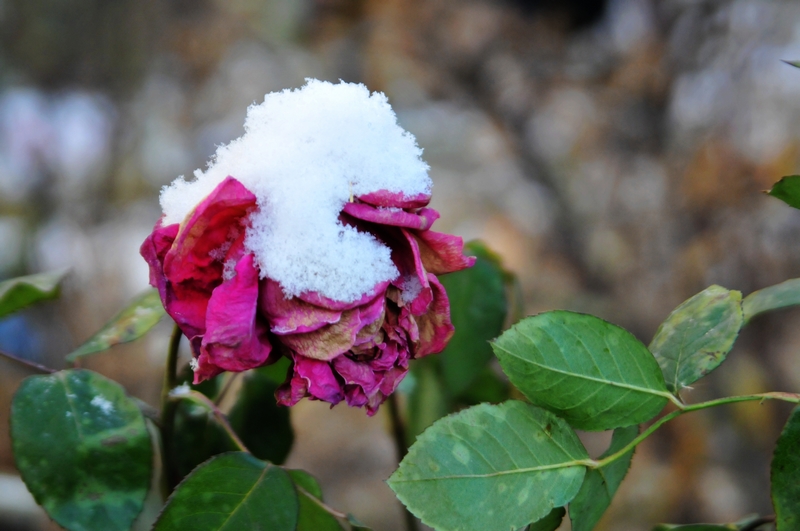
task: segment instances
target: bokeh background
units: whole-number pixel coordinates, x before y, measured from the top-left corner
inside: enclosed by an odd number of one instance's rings
[[[0,278],[69,267],[62,299],[0,321],[0,349],[60,368],[64,356],[147,285],[147,269],[137,250],[160,214],[156,196],[161,186],[204,165],[217,146],[241,135],[246,108],[269,92],[302,85],[306,77],[362,83],[388,95],[403,127],[415,134],[431,167],[438,229],[485,241],[520,278],[528,314],[562,307],[595,314],[631,329],[646,344],[672,307],[712,283],[747,292],[800,275],[800,213],[759,192],[800,166],[800,71],[780,61],[800,58],[800,2],[751,0],[69,0],[0,0]],[[639,447],[631,472],[600,528],[615,531],[646,530],[655,522],[732,521],[752,512],[770,514],[768,466],[773,444],[789,411],[784,405],[750,403],[681,417]],[[297,442],[288,464],[309,470],[320,479],[328,502],[382,531],[402,530],[401,509],[383,482],[396,465],[383,414],[368,420],[362,411],[305,402],[293,409]],[[688,393],[690,401],[727,394],[800,389],[800,312],[786,311],[756,319],[743,333],[727,364]],[[55,530],[16,477],[7,431],[9,399],[26,372],[0,359],[0,530]],[[92,358],[84,365],[123,382],[130,393],[156,405],[170,324],[165,322],[146,339]],[[608,437],[586,436],[591,451],[600,453]]]

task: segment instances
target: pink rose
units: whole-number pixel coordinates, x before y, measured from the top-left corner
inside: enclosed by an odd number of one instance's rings
[[[447,295],[436,276],[470,267],[475,258],[462,256],[463,239],[429,230],[439,213],[427,207],[430,197],[423,194],[411,197],[384,191],[359,196],[344,206],[340,220],[362,232],[368,232],[391,249],[391,258],[400,274],[392,281],[380,283],[355,302],[337,302],[312,291],[287,299],[277,281],[261,277],[254,256],[244,247],[249,214],[257,209],[255,195],[229,175],[179,224],[157,225],[140,249],[150,268],[150,281],[159,291],[166,310],[190,340],[196,362],[195,383],[202,381],[225,371],[242,371],[275,362],[282,355],[293,361],[286,381],[277,391],[278,402],[291,406],[305,396],[335,404],[343,400],[352,406],[366,406],[368,414],[372,415],[408,372],[408,360],[440,352],[453,334]]]

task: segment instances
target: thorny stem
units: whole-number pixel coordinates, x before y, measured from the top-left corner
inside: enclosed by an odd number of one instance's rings
[[[172,466],[175,423],[175,419],[177,408],[177,402],[170,400],[170,391],[177,386],[177,368],[178,352],[182,335],[180,328],[175,325],[169,344],[165,373],[161,397],[161,428],[164,469],[164,483],[163,488],[165,497],[170,494],[179,481],[177,470]]]
[[[183,391],[181,388],[176,388],[170,395],[170,399],[177,401],[183,399],[185,399],[207,408],[212,412],[217,421],[241,452],[251,453],[233,429],[226,416],[217,406],[214,402],[200,392],[192,390]]]
[[[397,455],[398,465],[402,460],[408,451],[405,426],[400,416],[399,407],[395,392],[388,396],[386,403],[388,408],[392,430],[392,434],[394,439]],[[403,510],[406,523],[406,527],[407,531],[418,531],[418,527],[416,517],[403,505]]]
[[[722,405],[747,401],[762,401],[771,399],[800,404],[800,394],[787,393],[783,392],[770,392],[761,394],[735,396],[722,398],[696,404],[682,405],[676,410],[660,418],[637,437],[627,445],[618,451],[598,461],[593,461],[593,464],[589,464],[589,468],[601,468],[613,462],[622,457],[630,451],[664,424],[677,417],[687,412],[696,411]]]
[[[26,367],[27,368],[39,372],[50,374],[57,372],[56,370],[37,363],[32,361],[27,360],[5,352],[0,350],[0,356]]]

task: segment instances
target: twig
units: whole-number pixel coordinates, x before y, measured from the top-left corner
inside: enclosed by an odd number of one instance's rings
[[[392,434],[394,439],[397,455],[398,464],[400,463],[408,451],[405,426],[400,416],[399,407],[395,393],[388,395],[386,403],[388,407],[392,429]],[[416,517],[403,505],[403,509],[407,531],[418,531],[418,527]]]
[[[0,351],[0,356],[24,366],[29,369],[39,372],[48,374],[52,374],[59,371],[45,366],[32,361],[21,358],[3,351]]]
[[[164,469],[164,482],[163,489],[165,498],[169,495],[178,483],[180,479],[173,462],[174,426],[177,409],[177,402],[170,400],[170,392],[177,384],[177,366],[178,352],[182,333],[179,327],[175,325],[170,341],[166,364],[164,380],[161,397],[161,428]]]
[[[241,452],[251,453],[233,429],[228,420],[226,415],[216,406],[213,401],[198,391],[190,390],[186,385],[185,388],[179,387],[173,390],[170,394],[170,399],[175,400],[179,400],[184,399],[189,400],[207,408],[212,412],[216,420],[226,432],[230,438]]]

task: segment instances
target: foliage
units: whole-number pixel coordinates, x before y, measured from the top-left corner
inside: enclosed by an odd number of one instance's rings
[[[114,318],[82,345],[65,357],[68,362],[73,362],[80,357],[104,351],[115,345],[136,340],[144,335],[161,320],[165,313],[157,290],[152,289],[147,291],[132,301],[130,305],[118,314]]]
[[[9,314],[20,310],[34,303],[55,298],[59,296],[59,286],[65,275],[63,272],[37,274],[19,277],[0,282],[0,317],[4,317]]]
[[[465,249],[477,259],[475,267],[444,277],[457,333],[443,354],[415,361],[399,391],[406,400],[389,401],[395,438],[401,449],[413,442],[388,483],[409,511],[439,531],[479,531],[504,530],[555,531],[567,515],[574,531],[590,531],[601,520],[628,471],[637,445],[669,421],[686,413],[739,401],[775,399],[800,404],[800,394],[778,392],[726,397],[692,404],[683,401],[680,391],[718,368],[732,351],[741,329],[762,313],[800,304],[800,278],[747,294],[714,285],[688,299],[667,316],[647,347],[627,330],[592,315],[558,310],[523,318],[502,333],[511,312],[515,279],[485,245],[473,241]],[[327,506],[318,482],[306,472],[282,467],[294,441],[289,409],[279,406],[275,398],[289,362],[249,370],[244,376],[222,375],[196,386],[177,376],[178,332],[171,341],[159,425],[149,430],[139,401],[128,396],[118,384],[94,372],[78,369],[55,371],[17,359],[44,373],[24,379],[12,403],[11,422],[14,457],[26,485],[55,522],[70,531],[124,531],[132,529],[156,478],[165,477],[163,508],[152,529],[350,531],[367,530],[356,518]],[[794,410],[778,440],[770,471],[775,516],[749,516],[733,524],[658,525],[654,531],[757,530],[774,524],[777,531],[796,530],[800,521],[800,451],[800,406]],[[136,299],[66,359],[70,362],[145,335],[165,313],[156,293],[151,290]],[[27,276],[0,283],[0,316],[57,295],[61,274]],[[574,430],[614,430],[608,450],[595,459],[589,455]],[[778,182],[769,194],[800,208],[800,175]]]

